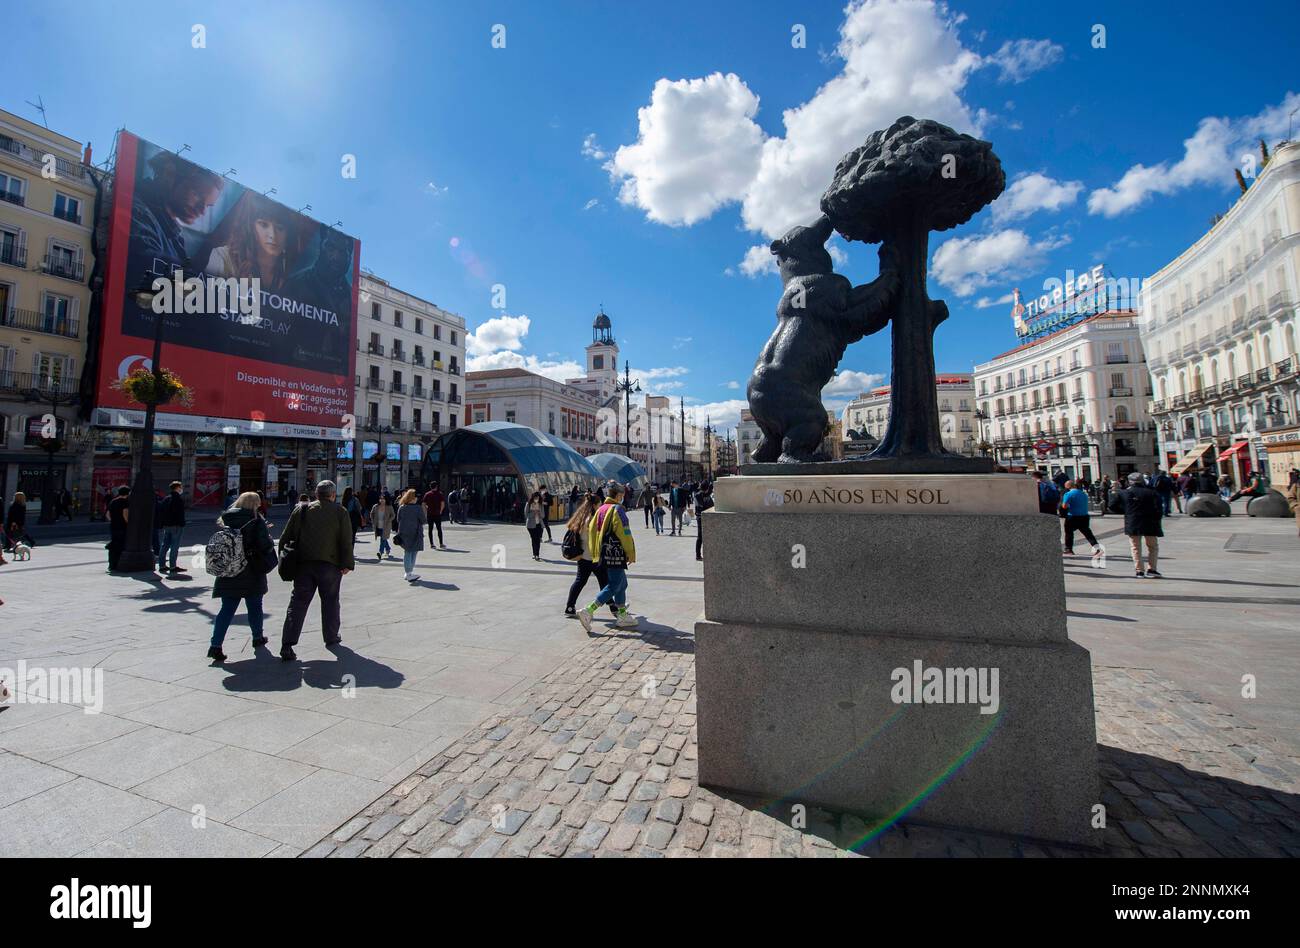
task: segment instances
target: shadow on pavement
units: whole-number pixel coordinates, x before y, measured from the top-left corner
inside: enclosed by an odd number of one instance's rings
[[[289,692],[304,686],[324,690],[339,690],[344,687],[393,689],[401,686],[405,679],[403,674],[383,663],[363,656],[344,645],[334,647],[332,659],[316,659],[284,662],[268,647],[257,647],[254,659],[235,662],[228,661],[220,667],[229,674],[222,681],[223,688],[234,693]]]

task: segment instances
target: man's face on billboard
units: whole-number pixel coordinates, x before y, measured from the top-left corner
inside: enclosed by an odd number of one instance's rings
[[[217,183],[191,177],[182,180],[172,191],[168,205],[168,210],[180,223],[191,224],[196,220],[215,202],[220,191],[220,187]]]
[[[328,237],[323,241],[320,253],[319,269],[328,275],[333,276],[341,275],[345,270],[348,260],[348,248],[344,241],[336,237]]]

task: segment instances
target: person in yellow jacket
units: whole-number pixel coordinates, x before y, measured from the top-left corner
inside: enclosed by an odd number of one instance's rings
[[[578,612],[577,616],[587,634],[591,635],[592,617],[601,606],[613,602],[617,609],[616,628],[637,628],[638,620],[628,612],[626,605],[627,579],[626,571],[628,566],[635,562],[635,545],[631,534],[629,518],[621,502],[624,494],[623,486],[612,483],[606,487],[606,501],[597,510],[588,525],[588,545],[593,563],[603,566],[607,575],[607,583],[599,592],[594,601]]]

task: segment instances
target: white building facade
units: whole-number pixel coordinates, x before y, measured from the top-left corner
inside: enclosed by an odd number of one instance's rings
[[[1188,467],[1198,462],[1241,483],[1251,470],[1268,470],[1268,444],[1293,441],[1300,415],[1300,388],[1297,384],[1297,275],[1300,270],[1300,143],[1286,143],[1277,150],[1236,204],[1198,241],[1146,281],[1142,339],[1156,386],[1151,412],[1159,427],[1162,467]]]
[[[356,440],[340,444],[335,476],[340,490],[349,486],[376,485],[395,491],[419,480],[424,451],[440,432],[456,427],[464,400],[465,322],[462,317],[394,287],[374,274],[364,273],[361,280],[357,319],[356,402]]]
[[[974,383],[970,374],[937,374],[936,379],[937,403],[939,408],[941,437],[945,450],[970,456],[978,455],[978,427],[976,423],[976,403]],[[844,408],[840,419],[843,443],[849,456],[867,453],[883,438],[890,418],[890,386],[883,386],[860,394]],[[856,444],[862,450],[853,450]]]
[[[1113,479],[1138,470],[1148,474],[1155,464],[1155,431],[1149,414],[1150,382],[1139,336],[1137,312],[1129,310],[1101,312],[973,367],[980,437],[999,465],[1012,469],[1036,467],[1094,481],[1108,473]]]

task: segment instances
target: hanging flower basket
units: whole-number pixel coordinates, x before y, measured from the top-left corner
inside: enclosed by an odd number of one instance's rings
[[[138,368],[112,385],[124,393],[129,400],[146,406],[167,404],[173,402],[187,406],[192,403],[192,392],[177,376],[167,369],[162,369],[158,377],[148,369]]]

